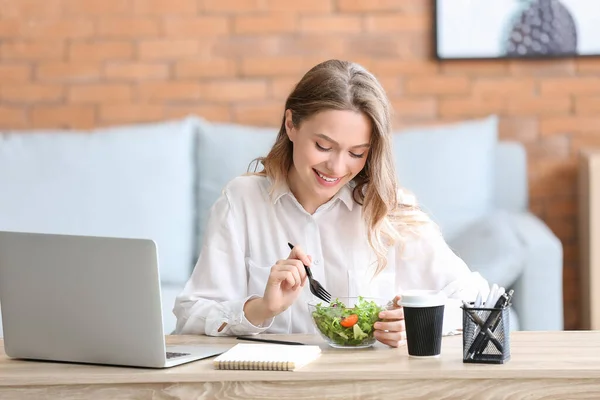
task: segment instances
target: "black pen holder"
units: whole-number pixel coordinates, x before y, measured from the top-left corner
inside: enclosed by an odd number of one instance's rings
[[[471,303],[469,308],[463,306],[463,363],[470,363],[503,364],[510,360],[510,324],[509,315],[510,305],[500,308],[493,308],[473,307]]]

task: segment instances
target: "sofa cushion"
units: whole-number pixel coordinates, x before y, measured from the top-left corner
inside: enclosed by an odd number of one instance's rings
[[[526,250],[511,222],[511,216],[509,212],[502,210],[496,210],[468,226],[468,228],[460,233],[453,239],[449,241],[449,245],[457,255],[463,259],[472,270],[477,271],[491,284],[495,283],[506,288],[510,288],[521,274],[525,265]]]
[[[461,230],[493,209],[494,183],[495,147],[497,143],[497,117],[488,118],[432,127],[408,129],[398,132],[394,135],[394,150],[396,167],[400,184],[415,193],[416,197],[423,208],[440,226],[446,238],[452,238]]]
[[[194,222],[194,128],[193,119],[152,124],[115,127],[82,132],[62,131],[5,132],[0,137],[0,230],[142,238],[153,239],[158,245],[160,273],[162,282],[185,282],[189,276],[193,262]]]
[[[225,123],[216,123],[200,120],[199,125],[198,156],[198,180],[197,184],[198,194],[198,232],[197,251],[199,251],[200,245],[210,209],[221,193],[226,184],[232,179],[247,172],[251,162],[258,157],[267,155],[275,140],[278,130],[274,128],[264,128]]]

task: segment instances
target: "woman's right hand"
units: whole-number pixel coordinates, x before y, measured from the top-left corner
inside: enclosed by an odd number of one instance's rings
[[[307,280],[307,275],[303,264],[310,266],[311,260],[300,247],[296,246],[291,251],[287,259],[278,261],[272,268],[266,285],[263,297],[263,304],[268,312],[274,316],[279,314],[291,306],[298,297],[302,290]]]
[[[281,313],[291,306],[298,297],[306,283],[307,275],[303,264],[310,266],[312,261],[310,257],[306,255],[300,247],[295,246],[290,253],[287,259],[277,261],[271,268],[264,292],[263,297],[254,299],[247,302],[244,308],[244,312],[246,317],[250,322],[259,324]]]

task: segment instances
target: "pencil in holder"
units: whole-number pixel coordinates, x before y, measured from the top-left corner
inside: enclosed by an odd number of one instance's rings
[[[495,308],[473,307],[471,302],[468,308],[466,304],[462,307],[463,311],[463,363],[470,363],[504,364],[510,360],[510,323],[509,316],[510,304],[502,307]]]

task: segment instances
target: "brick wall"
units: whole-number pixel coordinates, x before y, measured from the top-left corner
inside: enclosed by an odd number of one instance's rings
[[[565,245],[565,316],[567,329],[578,328],[575,156],[581,147],[600,144],[600,60],[591,58],[528,62],[520,61],[436,62],[432,60],[432,0],[0,0],[0,128],[77,128],[165,119],[196,113],[213,120],[275,126],[280,121],[282,101],[293,83],[310,67],[323,59],[336,57],[359,61],[378,75],[391,96],[399,124],[437,123],[497,113],[502,116],[501,138],[521,140],[528,149],[532,210],[549,224]]]

